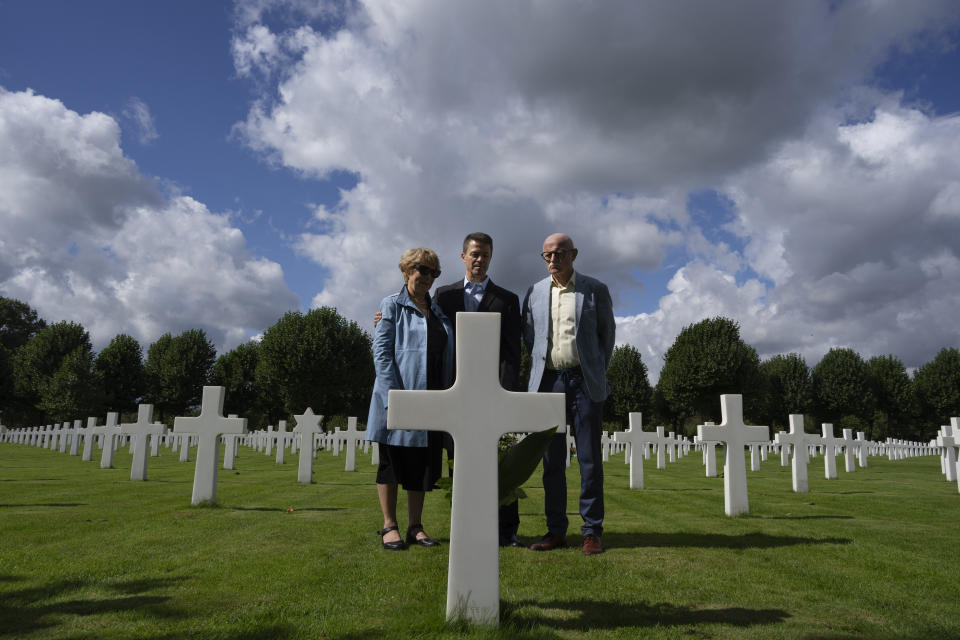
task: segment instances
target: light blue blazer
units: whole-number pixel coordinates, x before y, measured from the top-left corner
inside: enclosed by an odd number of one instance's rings
[[[427,447],[427,432],[416,430],[387,430],[387,413],[388,393],[390,389],[423,390],[427,388],[427,328],[426,319],[409,296],[405,285],[400,292],[386,297],[381,301],[379,310],[382,316],[375,329],[373,343],[373,354],[376,376],[366,426],[365,439],[387,444],[412,447]],[[454,374],[454,351],[455,347],[453,325],[437,304],[431,301],[432,310],[442,322],[447,334],[447,342],[444,355],[443,378],[445,386],[452,386]]]
[[[606,379],[606,370],[612,356],[615,344],[615,323],[611,299],[607,286],[600,281],[577,272],[575,283],[576,309],[576,348],[588,393],[594,402],[603,402],[611,392]],[[551,304],[551,276],[530,286],[522,304],[522,334],[526,348],[531,352],[531,368],[528,391],[538,392],[545,367],[551,326],[550,316]]]

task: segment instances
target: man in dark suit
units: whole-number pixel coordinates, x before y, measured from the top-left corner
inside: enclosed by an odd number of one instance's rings
[[[500,382],[503,388],[509,391],[521,391],[518,386],[521,352],[521,320],[519,299],[517,295],[493,283],[486,274],[492,258],[492,238],[487,234],[478,232],[467,235],[463,243],[461,258],[465,266],[465,276],[462,280],[437,288],[435,296],[437,303],[448,317],[455,320],[457,312],[464,311],[496,312],[501,314],[501,325],[499,350],[500,370]],[[523,546],[516,537],[519,525],[518,502],[500,507],[499,518],[499,540],[501,546]],[[452,445],[448,450],[448,456],[452,450]]]

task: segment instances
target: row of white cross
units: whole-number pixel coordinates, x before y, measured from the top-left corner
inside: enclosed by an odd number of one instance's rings
[[[90,461],[97,446],[101,448],[100,467],[106,469],[112,468],[114,453],[123,437],[128,437],[132,459],[130,479],[134,481],[147,479],[148,457],[157,457],[160,445],[166,445],[175,452],[179,449],[181,462],[189,461],[191,446],[197,446],[197,468],[192,500],[193,505],[216,502],[216,462],[219,458],[219,444],[224,443],[223,469],[233,470],[238,446],[242,444],[270,455],[276,444],[276,464],[284,464],[287,447],[295,454],[302,442],[312,442],[310,455],[300,455],[298,482],[312,483],[313,461],[319,448],[327,449],[337,457],[342,447],[346,452],[345,471],[356,471],[356,447],[364,434],[357,430],[357,417],[349,417],[346,430],[337,429],[326,433],[320,426],[323,416],[314,414],[310,408],[296,417],[298,427],[287,434],[285,421],[280,421],[276,432],[271,424],[267,430],[218,433],[212,451],[213,465],[202,462],[211,457],[210,438],[201,438],[206,421],[196,422],[196,418],[176,418],[173,433],[161,423],[152,421],[153,405],[140,404],[137,422],[119,424],[116,412],[107,413],[106,425],[97,425],[97,417],[88,418],[86,427],[78,420],[57,425],[11,430],[0,425],[0,441],[54,449],[79,456],[82,443],[82,461]],[[204,401],[220,401],[223,391],[222,387],[204,387]],[[231,415],[226,418],[219,416],[222,426],[229,427],[237,424],[238,416]],[[373,443],[372,464],[378,464],[379,454],[377,444]],[[214,411],[202,408],[200,417],[215,415]],[[368,451],[370,443],[364,442],[364,453]],[[191,431],[198,426],[202,431]]]
[[[836,456],[843,452],[846,472],[854,472],[857,464],[866,468],[868,455],[887,455],[891,461],[917,455],[940,454],[941,470],[949,482],[957,481],[960,492],[960,466],[956,450],[960,445],[960,418],[951,418],[951,425],[942,426],[936,440],[929,443],[910,442],[888,438],[884,443],[867,440],[863,432],[858,432],[855,440],[851,429],[843,429],[843,437],[834,436],[832,424],[822,424],[822,435],[804,433],[804,415],[794,414],[789,415],[790,431],[779,431],[771,442],[767,427],[744,425],[742,418],[742,396],[724,394],[721,398],[722,424],[701,424],[693,443],[669,434],[665,436],[663,426],[651,432],[642,431],[642,414],[630,413],[630,430],[613,434],[613,441],[627,445],[626,453],[630,467],[630,489],[644,488],[643,459],[649,458],[651,446],[657,449],[657,469],[665,468],[665,450],[674,459],[675,451],[692,445],[702,450],[707,477],[716,477],[715,444],[726,445],[724,470],[725,512],[729,517],[749,513],[749,507],[744,456],[744,447],[750,446],[752,471],[759,469],[759,458],[771,448],[780,449],[782,466],[786,466],[788,457],[792,451],[792,469],[793,491],[800,493],[808,492],[807,466],[811,457],[820,448],[823,452],[826,479],[837,479]]]

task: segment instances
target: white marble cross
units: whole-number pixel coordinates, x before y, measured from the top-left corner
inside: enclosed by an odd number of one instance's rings
[[[88,417],[87,421],[87,425],[84,431],[85,434],[83,450],[81,457],[81,461],[91,461],[93,450],[99,435],[103,433],[104,427],[97,425],[97,417]]]
[[[614,433],[614,440],[618,443],[629,443],[629,489],[644,489],[643,465],[643,452],[647,445],[655,441],[656,436],[655,432],[643,432],[642,427],[642,412],[630,412],[629,417],[629,431]]]
[[[805,434],[804,429],[804,419],[802,414],[789,414],[790,433],[780,431],[776,436],[776,441],[785,448],[788,444],[793,450],[792,468],[793,490],[798,493],[805,493],[809,491],[807,468],[809,461],[809,446],[821,439],[814,434]]]
[[[67,422],[62,423],[60,440],[59,443],[59,453],[67,453],[67,445],[68,441],[75,438],[75,431],[71,428],[71,424],[68,420]]]
[[[79,446],[84,430],[82,426],[83,424],[81,420],[74,420],[73,424],[71,444],[70,445],[69,455],[74,456],[78,455]]]
[[[302,415],[295,415],[296,425],[292,431],[301,435],[299,450],[298,482],[308,484],[312,482],[313,461],[314,453],[314,442],[316,435],[323,432],[320,423],[323,419],[322,415],[315,415],[309,406]]]
[[[725,514],[732,517],[749,512],[744,446],[753,443],[764,443],[769,441],[769,431],[767,426],[748,426],[744,424],[742,416],[742,394],[725,394],[720,396],[722,417],[722,424],[713,426],[703,425],[698,426],[698,434],[702,442],[724,442],[726,451],[724,469]]]
[[[957,461],[956,448],[958,445],[957,438],[960,434],[954,433],[952,425],[943,425],[937,436],[936,441],[937,446],[943,449],[941,454],[943,462],[943,470],[945,474],[945,479],[949,482],[957,481]]]
[[[388,397],[388,428],[446,431],[453,437],[457,453],[454,468],[446,615],[448,620],[462,617],[481,624],[498,624],[499,618],[498,498],[498,468],[497,441],[506,432],[533,432],[566,425],[564,394],[511,392],[503,389],[499,381],[499,333],[501,317],[499,313],[461,312],[457,314],[456,347],[457,376],[453,387],[444,391],[390,390]]]
[[[857,434],[857,449],[858,463],[861,468],[864,468],[868,466],[868,456],[870,443],[865,439],[865,432],[859,431]]]
[[[360,433],[357,429],[357,418],[352,416],[348,418],[347,430],[341,433],[346,440],[345,471],[352,472],[356,470],[356,446]]]
[[[102,429],[102,450],[100,466],[103,469],[107,469],[112,468],[116,439],[120,434],[120,427],[118,423],[118,412],[108,412],[106,421],[106,425]]]
[[[199,440],[196,461],[193,490],[191,504],[195,506],[204,503],[216,503],[217,477],[219,450],[219,437],[224,434],[247,434],[247,418],[226,418],[222,415],[225,391],[223,386],[203,386],[201,413],[196,417],[176,417],[174,423],[174,432],[185,435],[197,434]],[[190,446],[185,440],[180,446]]]
[[[131,435],[133,440],[133,455],[130,476],[131,481],[142,481],[147,479],[148,459],[148,445],[151,438],[156,441],[163,432],[165,427],[162,423],[152,423],[153,409],[153,404],[140,404],[138,408],[138,419],[136,423],[125,423],[120,425],[121,433]]]
[[[717,477],[716,456],[716,442],[701,442],[698,435],[697,439],[700,443],[703,449],[703,460],[705,467],[705,477]],[[715,426],[715,423],[709,421],[704,424],[709,427]],[[699,433],[699,424],[698,431]]]
[[[855,441],[852,429],[842,429],[842,437],[844,449],[845,471],[849,473],[855,472],[856,468],[856,441]]]
[[[837,452],[837,447],[843,440],[834,436],[833,431],[833,424],[829,423],[822,423],[822,437],[821,441],[824,448],[824,453],[825,475],[826,479],[837,479],[838,476],[835,457]]]
[[[666,469],[666,449],[669,439],[664,432],[665,430],[663,426],[657,426],[655,430],[655,437],[654,442],[656,446],[657,459],[656,464],[657,469]]]
[[[275,461],[276,464],[285,464],[286,439],[287,437],[286,421],[281,419],[278,423],[278,429],[275,435],[277,449]]]

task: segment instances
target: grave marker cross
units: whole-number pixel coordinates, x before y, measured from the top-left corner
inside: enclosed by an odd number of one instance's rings
[[[809,446],[820,439],[814,434],[805,434],[804,429],[804,419],[802,414],[789,414],[790,433],[780,431],[776,435],[776,442],[785,448],[788,444],[793,450],[792,468],[793,490],[797,493],[805,493],[809,491],[807,468],[809,461]]]
[[[958,446],[957,437],[958,435],[954,430],[952,425],[943,425],[936,439],[937,446],[942,448],[942,453],[944,464],[943,466],[946,480],[950,482],[957,480],[956,472],[957,468],[957,458],[955,446]]]
[[[825,475],[826,479],[837,479],[838,476],[835,457],[839,443],[843,442],[843,439],[834,436],[833,427],[833,423],[822,423],[822,436],[821,441],[824,447],[824,451]]]
[[[113,465],[114,450],[116,439],[120,434],[120,427],[118,423],[118,412],[107,412],[106,424],[102,429],[102,440],[101,461],[100,465],[102,469],[110,469]]]
[[[629,443],[629,462],[630,466],[629,477],[629,489],[644,489],[643,456],[646,445],[656,440],[657,434],[653,432],[643,432],[642,427],[642,413],[632,411],[629,415],[629,431],[615,433],[614,438],[617,443]]]
[[[456,347],[457,376],[453,387],[444,391],[390,390],[388,397],[388,428],[447,431],[453,436],[457,454],[453,475],[450,544],[446,614],[448,620],[461,617],[483,624],[497,624],[499,616],[498,540],[497,536],[498,480],[497,442],[503,433],[539,431],[565,425],[565,403],[563,394],[510,392],[503,389],[499,382],[498,344],[499,344],[500,313],[462,312],[457,314]]]
[[[155,441],[164,432],[164,425],[160,423],[152,423],[153,409],[153,404],[140,404],[138,408],[138,419],[136,423],[125,423],[120,425],[121,433],[132,435],[134,452],[132,461],[130,477],[131,481],[141,481],[146,480],[148,464],[148,443],[151,436]]]
[[[744,424],[742,416],[742,396],[738,394],[725,394],[720,396],[721,402],[722,421],[720,425],[698,425],[698,434],[702,442],[725,442],[724,488],[725,498],[725,511],[727,515],[733,517],[749,511],[744,452],[744,445],[755,443],[766,443],[769,439],[769,431],[767,426],[748,426]]]
[[[174,423],[174,433],[185,434],[186,439],[191,434],[198,434],[198,443],[193,490],[191,504],[195,506],[205,502],[216,503],[217,472],[219,453],[219,437],[224,434],[247,434],[247,418],[223,418],[223,409],[225,388],[220,386],[203,386],[201,413],[196,417],[176,417]],[[189,446],[188,441],[183,441],[180,446]]]

